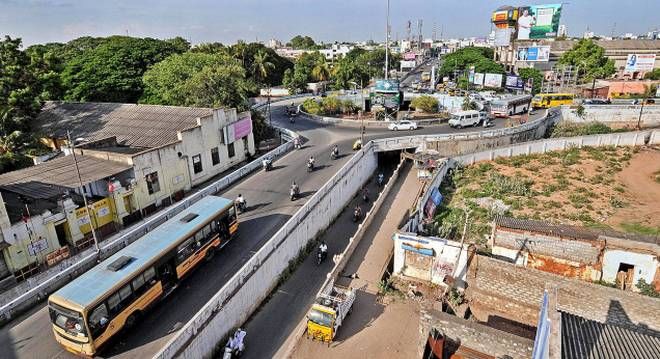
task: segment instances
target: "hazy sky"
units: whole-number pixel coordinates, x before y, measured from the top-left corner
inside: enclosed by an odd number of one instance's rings
[[[0,0],[0,34],[23,38],[25,44],[52,42],[64,42],[84,35],[103,36],[118,34],[164,38],[182,36],[194,43],[216,41],[233,44],[238,38],[248,41],[276,38],[284,41],[297,34],[308,34],[318,41],[355,40],[383,40],[385,30],[385,0],[121,0]],[[391,15],[392,37],[404,38],[406,20],[422,19],[424,35],[430,38],[435,24],[438,37],[443,33],[444,37],[485,36],[490,30],[490,13],[497,7],[504,4],[512,5],[548,3],[554,2],[473,0],[391,0]],[[588,26],[592,31],[609,35],[615,23],[615,34],[631,33],[643,33],[660,26],[660,0],[572,0],[564,7],[561,23],[566,25],[570,35],[581,35]]]

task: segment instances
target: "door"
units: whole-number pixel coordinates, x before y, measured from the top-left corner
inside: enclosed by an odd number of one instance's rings
[[[167,293],[173,289],[174,289],[178,280],[176,273],[176,269],[175,258],[171,258],[166,262],[161,264],[157,269],[158,277],[161,281],[163,288],[163,292]]]
[[[623,290],[631,290],[633,286],[634,269],[634,265],[629,264],[625,263],[620,263],[616,278],[616,283],[617,287]]]

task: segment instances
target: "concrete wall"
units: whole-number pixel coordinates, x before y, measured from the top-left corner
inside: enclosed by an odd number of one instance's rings
[[[377,167],[377,157],[374,151],[374,146],[370,143],[352,157],[324,186],[320,188],[296,214],[256,253],[250,259],[218,292],[161,350],[155,357],[160,358],[198,358],[211,356],[220,340],[234,328],[244,322],[260,305],[277,283],[280,274],[308,243],[312,241],[321,231],[327,228],[348,202],[371,176]]]
[[[562,120],[578,123],[600,122],[613,128],[629,128],[633,129],[637,128],[641,107],[641,105],[584,105],[585,111],[583,117],[578,117],[574,108],[567,106],[561,106]],[[660,127],[660,105],[645,105],[642,112],[641,128],[647,128]]]

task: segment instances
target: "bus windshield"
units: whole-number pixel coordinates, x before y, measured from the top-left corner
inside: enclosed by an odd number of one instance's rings
[[[537,95],[533,97],[533,101],[535,101],[540,102],[542,99],[543,98],[539,95]]]
[[[328,313],[323,312],[316,309],[312,309],[309,313],[308,315],[308,319],[313,322],[319,325],[326,327],[332,327],[333,317]]]
[[[49,303],[49,312],[52,323],[64,330],[68,333],[74,335],[82,334],[86,335],[85,327],[82,315],[79,313],[51,303]]]

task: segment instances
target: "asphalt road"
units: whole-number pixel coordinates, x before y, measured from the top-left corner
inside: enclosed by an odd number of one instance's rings
[[[167,342],[177,330],[183,326],[262,245],[289,219],[291,215],[350,158],[350,146],[359,135],[358,128],[325,127],[311,121],[299,119],[293,125],[285,118],[283,106],[273,106],[273,122],[297,131],[307,139],[302,149],[291,152],[274,163],[274,170],[266,173],[259,171],[218,195],[233,199],[241,192],[248,202],[249,211],[239,217],[239,234],[210,262],[203,265],[187,278],[174,293],[148,313],[134,329],[116,338],[99,355],[103,357],[124,358],[149,357]],[[54,340],[45,302],[0,329],[0,358],[74,358],[64,350]],[[473,131],[478,129],[454,130],[445,125],[423,128],[410,133],[397,133],[395,135],[426,134]],[[303,198],[292,203],[289,199],[289,186],[293,179],[299,184]],[[366,139],[394,137],[394,133],[383,129],[373,130],[367,129]],[[347,155],[333,161],[329,159],[330,147],[337,142],[341,154]],[[317,169],[311,174],[306,171],[305,163],[311,154],[317,159]],[[502,126],[501,120],[496,126]]]

